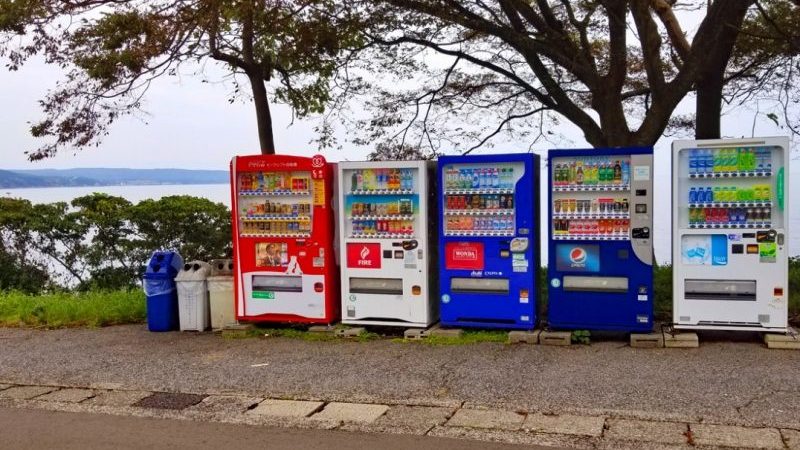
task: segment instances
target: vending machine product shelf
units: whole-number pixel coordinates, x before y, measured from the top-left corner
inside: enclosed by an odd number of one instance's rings
[[[552,328],[633,331],[650,331],[653,326],[652,226],[653,166],[652,148],[623,148],[619,149],[553,150],[548,153],[549,204],[548,283],[548,324]]]
[[[777,331],[785,331],[788,324],[788,192],[785,188],[788,184],[789,140],[784,137],[728,140],[674,141],[673,146],[672,165],[673,207],[672,236],[673,250],[673,317],[675,328]]]

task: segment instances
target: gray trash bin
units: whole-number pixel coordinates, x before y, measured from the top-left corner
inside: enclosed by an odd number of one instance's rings
[[[229,259],[219,259],[210,261],[211,269],[210,275],[207,280],[208,285],[211,321],[211,328],[215,330],[223,329],[227,325],[236,324],[235,313],[235,303],[233,281],[233,261]]]
[[[185,264],[175,279],[178,293],[179,325],[181,331],[203,331],[210,327],[209,303],[207,281],[211,268],[209,264],[201,261],[190,261]]]

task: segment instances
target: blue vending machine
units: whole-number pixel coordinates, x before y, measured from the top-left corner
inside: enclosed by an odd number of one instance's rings
[[[537,289],[536,276],[539,265],[539,218],[538,214],[539,182],[539,157],[531,154],[505,154],[507,155],[445,156],[438,159],[439,201],[440,321],[444,326],[521,329],[533,329],[537,321],[536,311]]]
[[[653,249],[652,240],[653,218],[653,148],[588,149],[582,150],[550,150],[548,160],[549,200],[548,287],[548,323],[551,328],[629,331],[651,331],[653,326]]]

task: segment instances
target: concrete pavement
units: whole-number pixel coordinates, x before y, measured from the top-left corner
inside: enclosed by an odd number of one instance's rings
[[[800,446],[800,389],[795,382],[800,352],[767,350],[756,337],[731,336],[736,341],[704,339],[699,349],[635,349],[615,340],[565,348],[523,345],[487,344],[440,346],[384,340],[369,342],[315,342],[278,338],[235,340],[209,334],[147,333],[140,325],[92,330],[43,331],[0,329],[0,384],[29,385],[0,390],[0,406],[150,415],[158,411],[148,393],[183,393],[189,396],[158,400],[188,406],[167,412],[195,419],[275,425],[275,416],[258,417],[257,411],[297,412],[298,418],[282,419],[281,425],[356,431],[391,432],[585,448],[683,448],[691,444],[775,448]],[[284,400],[300,400],[288,410]],[[77,399],[77,403],[48,400]]]

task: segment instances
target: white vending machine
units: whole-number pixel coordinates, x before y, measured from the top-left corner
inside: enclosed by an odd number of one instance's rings
[[[435,189],[428,184],[433,180],[434,163],[423,161],[389,161],[385,162],[342,162],[338,164],[338,227],[340,236],[342,323],[349,324],[416,327],[426,327],[438,320],[438,300],[433,290],[437,284],[436,271],[436,227],[430,223],[435,216]]]
[[[787,137],[773,137],[733,140],[674,141],[673,146],[672,173],[673,230],[673,318],[675,328],[767,331],[786,332],[788,317],[788,209],[791,204],[788,191],[789,157],[789,142]]]

